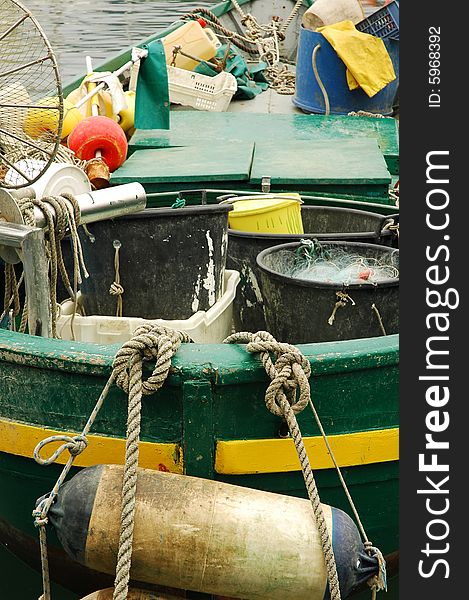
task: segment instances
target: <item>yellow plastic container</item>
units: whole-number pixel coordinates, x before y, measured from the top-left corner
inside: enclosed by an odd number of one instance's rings
[[[167,64],[172,64],[173,56],[173,47],[180,46],[183,51],[195,57],[205,60],[209,60],[213,58],[220,46],[220,42],[211,29],[205,28],[197,21],[189,21],[166,36],[162,41],[165,52]],[[178,53],[176,57],[175,66],[187,70],[192,70],[200,63]]]
[[[303,225],[301,217],[301,199],[299,194],[289,194],[242,197],[233,202],[233,209],[228,215],[230,228],[247,232],[281,234],[300,234],[304,233]]]

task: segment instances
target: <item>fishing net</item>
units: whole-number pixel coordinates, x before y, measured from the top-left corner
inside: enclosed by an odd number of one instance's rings
[[[54,53],[41,27],[32,14],[18,0],[0,0],[0,186],[14,189],[28,185],[37,180],[53,161],[59,149],[63,118],[63,97],[59,71]]]
[[[299,279],[340,285],[363,284],[375,285],[391,279],[398,279],[399,275],[398,260],[398,251],[392,250],[385,252],[376,250],[369,252],[362,251],[355,246],[344,246],[329,244],[322,244],[316,240],[302,240],[301,244],[294,252],[286,251],[277,254],[277,261],[283,262],[282,273],[288,276]]]

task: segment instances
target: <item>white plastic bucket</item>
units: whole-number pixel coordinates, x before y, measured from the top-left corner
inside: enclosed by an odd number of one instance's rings
[[[356,24],[365,18],[362,6],[359,0],[316,0],[311,7],[307,9],[303,15],[302,22],[304,27],[313,31],[316,31],[318,27],[329,25],[345,20],[349,20]]]
[[[29,187],[35,191],[36,198],[40,198],[48,196],[55,196],[67,193],[74,195],[86,193],[91,191],[91,184],[86,174],[76,166],[66,163],[52,163],[41,177]],[[43,169],[46,163],[41,160],[24,159],[14,164],[21,172],[26,174],[31,178],[37,176]],[[5,181],[11,185],[21,185],[27,181],[12,168],[10,168],[5,177]]]

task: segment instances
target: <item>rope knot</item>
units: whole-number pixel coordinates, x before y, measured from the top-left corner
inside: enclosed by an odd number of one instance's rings
[[[120,296],[120,295],[124,294],[124,289],[122,285],[118,283],[114,282],[113,282],[110,287],[109,292],[110,295]]]
[[[37,527],[42,527],[47,525],[48,523],[48,518],[47,516],[43,514],[43,506],[45,502],[44,500],[34,511],[33,509],[32,515],[34,518],[34,526]]]
[[[231,335],[224,341],[228,343],[247,343],[247,350],[252,353],[259,353],[265,369],[271,380],[265,395],[266,406],[274,415],[283,417],[290,409],[296,414],[302,411],[308,403],[310,396],[310,389],[308,380],[311,374],[311,368],[308,359],[293,345],[276,341],[270,333],[264,331],[260,331],[254,334],[247,332]],[[272,355],[276,358],[275,362],[271,359]]]
[[[47,514],[49,509],[48,504],[48,496],[43,497],[32,512],[32,515],[34,519],[34,527],[40,527],[44,526],[48,524],[48,519]]]
[[[34,448],[34,458],[37,463],[43,465],[49,465],[55,462],[62,453],[66,450],[68,450],[70,455],[75,456],[79,454],[87,447],[88,443],[87,439],[84,435],[79,435],[72,437],[64,435],[55,435],[44,439]],[[51,456],[47,458],[43,458],[39,455],[42,448],[51,443],[60,442],[58,441],[66,442],[55,450]]]
[[[383,590],[387,591],[387,583],[386,562],[381,551],[377,547],[373,546],[371,542],[367,540],[364,543],[365,549],[370,557],[377,559],[379,568],[378,573],[369,579],[367,583],[373,593],[373,596],[375,596],[377,591],[378,592]]]
[[[168,374],[172,358],[182,343],[187,343],[193,341],[186,333],[174,330],[158,325],[145,324],[136,329],[131,340],[125,343],[117,353],[113,363],[113,368],[116,384],[128,393],[132,386],[135,378],[140,378],[144,360],[155,360],[155,366],[151,375],[147,380],[142,380],[142,393],[146,395],[156,392],[163,384]]]

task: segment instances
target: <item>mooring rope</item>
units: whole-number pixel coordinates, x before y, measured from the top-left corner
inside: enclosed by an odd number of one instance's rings
[[[283,23],[279,31],[284,34],[291,22],[298,13],[300,9],[303,4],[303,0],[297,0],[290,14],[287,18]]]
[[[191,12],[187,13],[180,17],[181,21],[189,20],[193,20],[197,19],[198,15],[204,15],[209,19],[211,27],[222,34],[228,39],[232,41],[236,40],[236,46],[240,49],[250,54],[258,54],[257,47],[251,47],[246,44],[256,44],[255,39],[250,39],[224,27],[221,22],[215,14],[207,8],[200,7],[192,10]]]
[[[39,600],[51,600],[50,581],[47,552],[46,527],[48,520],[48,513],[76,458],[88,445],[87,436],[114,382],[129,395],[128,408],[127,435],[122,498],[121,534],[120,535],[114,595],[114,599],[125,600],[127,596],[131,562],[136,485],[136,471],[138,464],[138,450],[140,427],[140,411],[142,395],[152,394],[162,386],[168,375],[172,358],[182,343],[193,342],[187,334],[157,325],[144,325],[136,330],[132,339],[125,343],[117,353],[112,365],[113,369],[81,434],[72,437],[64,435],[51,436],[41,441],[34,450],[34,458],[40,465],[51,465],[65,451],[69,451],[69,457],[51,492],[41,500],[33,512],[35,526],[39,528],[43,587],[43,594]],[[143,361],[154,358],[155,366],[151,375],[147,380],[143,380]],[[47,444],[63,442],[48,458],[41,457],[41,451]]]
[[[50,494],[44,497],[33,512],[35,524],[39,529],[44,593],[39,600],[51,600],[45,525],[48,521],[48,513],[77,456],[88,446],[87,435],[114,381],[128,394],[128,410],[125,463],[122,490],[121,528],[120,533],[113,600],[126,600],[130,575],[135,510],[142,396],[153,393],[161,387],[168,376],[172,358],[182,343],[192,342],[187,334],[159,326],[144,325],[136,330],[132,339],[124,344],[115,357],[111,374],[81,434],[76,436],[52,436],[40,442],[34,451],[34,458],[39,464],[48,465],[55,461],[63,451],[68,450],[70,456]],[[309,382],[311,367],[309,361],[295,346],[277,342],[269,332],[243,333],[230,335],[224,343],[246,343],[248,352],[259,353],[265,369],[271,380],[265,395],[266,406],[275,415],[284,418],[296,448],[307,491],[313,510],[319,532],[325,560],[331,600],[341,600],[340,589],[333,549],[313,473],[296,417],[307,405],[311,407],[358,523],[367,552],[378,560],[379,573],[368,581],[374,599],[376,592],[386,587],[386,571],[384,558],[381,553],[368,539],[330,446],[311,397]],[[40,453],[42,448],[48,444],[57,441],[65,442],[48,458],[41,458]],[[144,360],[155,360],[155,366],[151,375],[147,380],[143,380],[143,364]],[[271,355],[277,357],[274,364]]]
[[[313,474],[295,415],[309,405],[312,411],[355,517],[363,539],[365,548],[369,555],[377,559],[380,571],[368,581],[374,599],[377,592],[386,588],[386,566],[382,553],[369,541],[355,505],[331,448],[326,434],[311,398],[309,379],[311,372],[310,363],[296,347],[289,344],[280,343],[268,332],[261,331],[254,334],[246,332],[236,333],[224,340],[225,343],[247,343],[246,350],[253,353],[259,353],[264,367],[271,380],[265,395],[266,406],[272,413],[285,419],[297,452],[310,501],[311,501],[321,537],[329,584],[331,600],[341,599],[336,566],[332,547]],[[272,362],[271,355],[276,357],[275,363]]]
[[[313,510],[321,541],[327,571],[331,600],[341,600],[336,564],[331,541],[313,473],[296,418],[296,414],[303,410],[309,402],[310,390],[308,379],[311,373],[310,363],[295,346],[284,343],[280,343],[268,332],[261,331],[254,334],[245,332],[233,334],[226,339],[225,343],[247,343],[246,351],[254,353],[259,353],[264,367],[271,380],[265,395],[265,402],[268,409],[275,415],[285,419],[297,452],[307,491]],[[271,354],[276,357],[276,363],[272,363]],[[297,389],[300,393],[297,399]]]
[[[115,379],[115,373],[112,372],[102,391],[94,408],[91,413],[85,426],[80,434],[72,437],[63,435],[50,436],[39,443],[34,450],[34,458],[37,463],[44,466],[54,463],[66,449],[69,453],[69,457],[52,490],[36,507],[33,511],[34,525],[39,528],[42,576],[43,582],[43,594],[39,600],[51,600],[50,585],[50,579],[47,553],[46,532],[45,528],[48,522],[48,513],[76,458],[88,445],[87,436],[104,402]],[[40,454],[43,447],[51,443],[56,443],[60,441],[64,443],[51,454],[49,458],[42,458]]]
[[[128,395],[128,412],[125,461],[122,495],[121,525],[113,600],[126,600],[130,575],[136,494],[142,395],[154,393],[162,386],[168,375],[172,358],[182,343],[192,342],[187,334],[159,326],[143,325],[136,330],[132,339],[124,344],[116,355],[113,364],[113,371],[116,376],[116,382]],[[152,374],[145,382],[143,378],[143,359],[155,360],[155,365]]]
[[[113,245],[115,252],[114,261],[115,275],[114,280],[110,287],[109,292],[110,295],[116,296],[117,300],[116,307],[116,317],[122,317],[123,313],[123,301],[122,296],[124,292],[124,289],[120,282],[120,262],[119,253],[121,246],[121,242],[118,240],[114,240]]]

